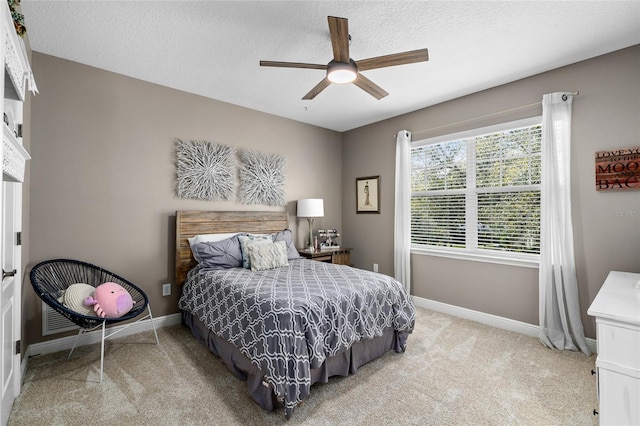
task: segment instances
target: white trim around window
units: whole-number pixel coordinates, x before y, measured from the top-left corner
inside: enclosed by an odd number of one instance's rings
[[[535,116],[528,118],[522,119],[493,125],[440,136],[431,138],[413,141],[411,143],[412,148],[429,145],[453,141],[461,139],[471,138],[484,136],[509,130],[516,128],[528,127],[542,124],[542,116]]]
[[[539,268],[539,255],[531,254],[524,254],[497,252],[490,250],[480,250],[460,249],[436,247],[431,247],[423,245],[419,245],[411,244],[411,254],[444,257],[463,260],[483,262],[522,267],[535,268]]]
[[[467,175],[467,184],[461,187],[457,181],[449,181],[451,185],[435,191],[426,191],[436,195],[449,196],[457,194],[466,195],[466,224],[470,231],[466,233],[466,240],[465,247],[451,247],[421,244],[411,244],[411,254],[435,256],[516,266],[534,268],[539,268],[540,255],[536,253],[516,252],[478,248],[476,239],[477,215],[477,194],[507,193],[522,191],[540,191],[540,185],[533,182],[520,186],[516,185],[501,187],[486,186],[476,187],[475,177],[476,173],[475,144],[476,138],[523,128],[541,126],[541,116],[524,119],[494,125],[417,141],[411,143],[412,149],[438,144],[456,143],[456,141],[467,140],[471,147],[471,154],[467,155],[466,171]],[[420,195],[422,190],[411,193]]]

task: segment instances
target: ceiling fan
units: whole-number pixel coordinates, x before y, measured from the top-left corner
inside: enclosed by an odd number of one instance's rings
[[[328,21],[334,58],[327,65],[292,62],[266,61],[260,61],[260,66],[297,68],[318,69],[326,70],[327,74],[325,78],[307,93],[302,99],[307,100],[314,99],[318,94],[332,83],[352,83],[379,100],[388,95],[386,91],[361,74],[361,71],[406,64],[427,61],[429,52],[426,48],[355,61],[350,58],[349,51],[350,36],[348,30],[348,19],[328,16]]]

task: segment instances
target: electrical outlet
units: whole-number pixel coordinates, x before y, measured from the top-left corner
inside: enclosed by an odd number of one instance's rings
[[[378,272],[378,265],[379,264],[375,263],[373,265],[373,272]]]
[[[171,295],[171,283],[164,283],[162,287],[162,294],[163,296],[167,296]]]

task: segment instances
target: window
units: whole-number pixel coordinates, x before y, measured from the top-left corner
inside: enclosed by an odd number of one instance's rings
[[[411,236],[412,248],[473,257],[496,257],[536,261],[540,251],[540,190],[541,168],[541,117],[528,119],[420,141],[413,142],[411,153]]]

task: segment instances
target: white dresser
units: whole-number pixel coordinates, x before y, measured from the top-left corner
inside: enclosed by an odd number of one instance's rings
[[[598,382],[599,418],[600,425],[640,425],[640,282],[640,274],[611,271],[588,310],[588,315],[596,317],[596,326],[598,355],[596,362]]]

